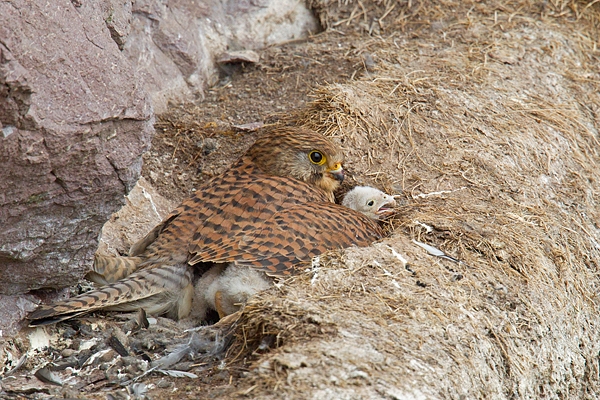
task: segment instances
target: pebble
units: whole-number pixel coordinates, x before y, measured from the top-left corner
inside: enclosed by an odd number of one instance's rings
[[[116,352],[112,349],[110,349],[110,350],[99,357],[99,361],[102,362],[108,362],[112,360],[116,357]]]
[[[67,358],[77,353],[77,351],[69,348],[66,348],[61,351],[61,355],[63,358]]]
[[[173,383],[165,379],[162,379],[158,381],[156,385],[157,385],[158,389],[159,388],[165,389],[170,387],[174,384]]]

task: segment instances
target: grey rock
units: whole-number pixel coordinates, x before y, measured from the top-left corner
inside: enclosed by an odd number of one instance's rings
[[[125,205],[117,212],[113,214],[103,227],[97,253],[105,255],[113,255],[126,254],[134,243],[141,239],[153,228],[163,220],[178,204],[162,196],[141,176],[135,186],[127,196]]]
[[[0,295],[0,338],[7,336],[11,336],[15,334],[27,324],[22,321],[27,314],[37,307],[37,298],[31,295],[16,295],[12,296]]]
[[[133,1],[127,0],[107,0],[100,4],[103,14],[103,18],[112,38],[118,46],[122,51],[126,40],[131,30]]]
[[[146,90],[151,94],[154,107],[157,113],[165,111],[168,101],[180,102],[201,97],[205,87],[216,82],[214,78],[216,71],[211,59],[201,27],[197,22],[202,16],[202,6],[185,1],[169,3],[149,0],[138,0],[133,4],[131,30],[122,52],[135,66],[143,80]]]
[[[259,60],[259,55],[255,52],[251,50],[243,50],[241,51],[229,51],[225,52],[218,57],[218,63],[257,63]]]

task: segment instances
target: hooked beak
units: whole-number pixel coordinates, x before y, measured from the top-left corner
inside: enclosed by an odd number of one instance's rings
[[[340,183],[344,181],[345,173],[341,164],[342,163],[336,163],[333,169],[328,170],[327,173],[331,175],[334,179],[340,182]]]

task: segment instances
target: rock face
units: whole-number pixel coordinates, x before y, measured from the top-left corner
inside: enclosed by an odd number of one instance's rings
[[[103,9],[91,2],[56,1],[49,3],[23,1],[0,3],[0,163],[0,294],[15,294],[42,287],[63,287],[74,283],[83,275],[98,245],[98,235],[103,224],[123,203],[123,196],[132,188],[140,174],[142,153],[148,148],[153,128],[153,115],[149,100],[129,61],[122,55],[104,19]]]
[[[141,176],[136,185],[126,197],[126,204],[117,212],[113,214],[103,227],[97,252],[104,255],[115,255],[126,254],[134,243],[143,238],[148,232],[162,221],[178,204],[163,197]]]
[[[183,0],[166,2],[150,0],[139,0],[134,2],[132,9],[131,32],[124,42],[123,52],[137,68],[144,79],[146,89],[151,95],[155,111],[159,113],[165,111],[168,100],[187,101],[202,97],[205,88],[216,83],[219,77],[219,69],[215,62],[227,49],[233,51],[264,48],[269,45],[303,37],[320,29],[316,19],[301,0],[211,0],[196,2]],[[119,13],[122,20],[126,13]]]

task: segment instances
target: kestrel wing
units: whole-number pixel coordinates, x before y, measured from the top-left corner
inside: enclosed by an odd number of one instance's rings
[[[262,270],[272,275],[285,275],[298,264],[310,262],[313,257],[329,250],[345,248],[353,246],[364,247],[381,238],[382,234],[381,228],[364,215],[351,209],[332,203],[316,203],[312,202],[298,205],[275,214],[272,218],[263,222],[261,226],[243,236],[239,244],[240,250],[244,251],[236,262],[242,265],[249,265]]]
[[[48,324],[81,315],[95,310],[132,311],[142,308],[152,314],[159,314],[176,312],[182,293],[192,282],[193,272],[188,265],[161,265],[139,271],[124,279],[95,290],[87,292],[67,300],[48,305],[42,305],[27,316],[31,326]]]
[[[132,247],[130,254],[144,256],[149,260],[164,259],[166,254],[175,262],[188,261],[190,254],[190,248],[193,248],[194,238],[197,234],[197,230],[202,227],[210,217],[220,215],[222,208],[231,201],[231,197],[236,195],[243,187],[243,183],[248,181],[253,174],[240,175],[240,171],[232,170],[225,174],[219,175],[201,186],[192,196],[183,202],[160,224],[156,227],[143,239]]]
[[[253,232],[266,221],[271,219],[277,213],[293,207],[307,200],[326,202],[327,198],[323,192],[303,182],[275,176],[258,175],[252,181],[240,179],[240,185],[232,188],[236,192],[227,203],[223,203],[220,210],[206,219],[196,232],[194,236],[194,242],[189,251],[194,255],[190,261],[192,265],[198,262],[230,262],[236,260],[247,251],[239,248],[241,240],[248,232]]]
[[[270,276],[287,276],[291,275],[300,269],[302,265],[309,265],[311,260],[304,262],[299,262],[296,258],[288,256],[277,256],[279,257],[263,258],[255,260],[241,260],[235,261],[235,265],[250,267],[263,271]]]
[[[134,244],[129,251],[129,256],[139,256],[146,252],[149,246],[154,245],[163,233],[169,230],[173,231],[171,236],[185,237],[185,226],[194,228],[205,219],[218,210],[219,202],[226,202],[233,192],[232,188],[253,176],[254,167],[247,162],[240,161],[229,171],[225,174],[219,175],[203,183],[192,196],[185,200],[143,238]]]

